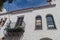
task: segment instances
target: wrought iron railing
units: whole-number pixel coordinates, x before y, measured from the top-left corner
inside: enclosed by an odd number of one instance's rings
[[[25,23],[23,22],[22,21],[22,25],[19,25],[15,26],[16,24],[16,22],[9,22],[11,23],[7,23],[7,27],[4,29],[8,32],[24,32],[25,27]]]

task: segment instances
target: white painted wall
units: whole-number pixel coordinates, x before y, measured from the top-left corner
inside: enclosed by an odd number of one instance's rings
[[[26,25],[25,28],[24,36],[22,40],[40,40],[42,38],[46,37],[50,38],[54,40],[60,40],[60,0],[55,0],[56,7],[43,9],[35,10],[33,10],[33,11],[20,14],[14,14],[12,15],[11,13],[10,18],[14,23],[17,19],[17,16],[20,16],[24,15],[24,21]],[[58,30],[48,30],[47,28],[46,15],[48,14],[52,14],[54,18],[57,29]],[[35,18],[37,15],[41,15],[42,19],[42,24],[43,30],[35,30]],[[8,17],[8,15],[2,15],[4,16],[0,16],[0,18],[3,17]],[[1,33],[0,36],[4,35],[3,34],[2,30],[0,30]]]

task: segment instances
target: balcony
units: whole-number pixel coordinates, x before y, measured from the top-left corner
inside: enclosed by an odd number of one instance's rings
[[[5,29],[6,31],[10,33],[11,31],[11,33],[16,32],[24,32],[25,25],[24,21],[21,26],[19,25],[20,26],[15,26],[16,24],[16,22],[11,22],[13,23],[8,23],[6,28]]]
[[[8,24],[7,22],[7,27],[5,29],[6,32],[4,37],[6,38],[3,40],[22,40],[25,27],[25,23],[23,21],[21,25],[17,26],[16,24],[19,24],[15,22],[9,22]]]

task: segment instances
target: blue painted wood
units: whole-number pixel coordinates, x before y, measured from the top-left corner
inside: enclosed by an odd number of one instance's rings
[[[46,5],[48,4],[47,0],[12,0],[14,1],[10,4],[9,5],[8,1],[4,3],[4,9],[5,7],[8,12],[12,11],[25,9],[28,8],[33,8]]]

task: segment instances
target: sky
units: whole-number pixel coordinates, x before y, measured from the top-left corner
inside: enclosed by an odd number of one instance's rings
[[[43,6],[48,4],[47,1],[48,0],[12,0],[14,1],[10,4],[9,5],[8,1],[4,3],[4,6],[3,6],[7,11],[8,12],[15,11],[16,10],[20,10],[28,8],[31,8]]]

